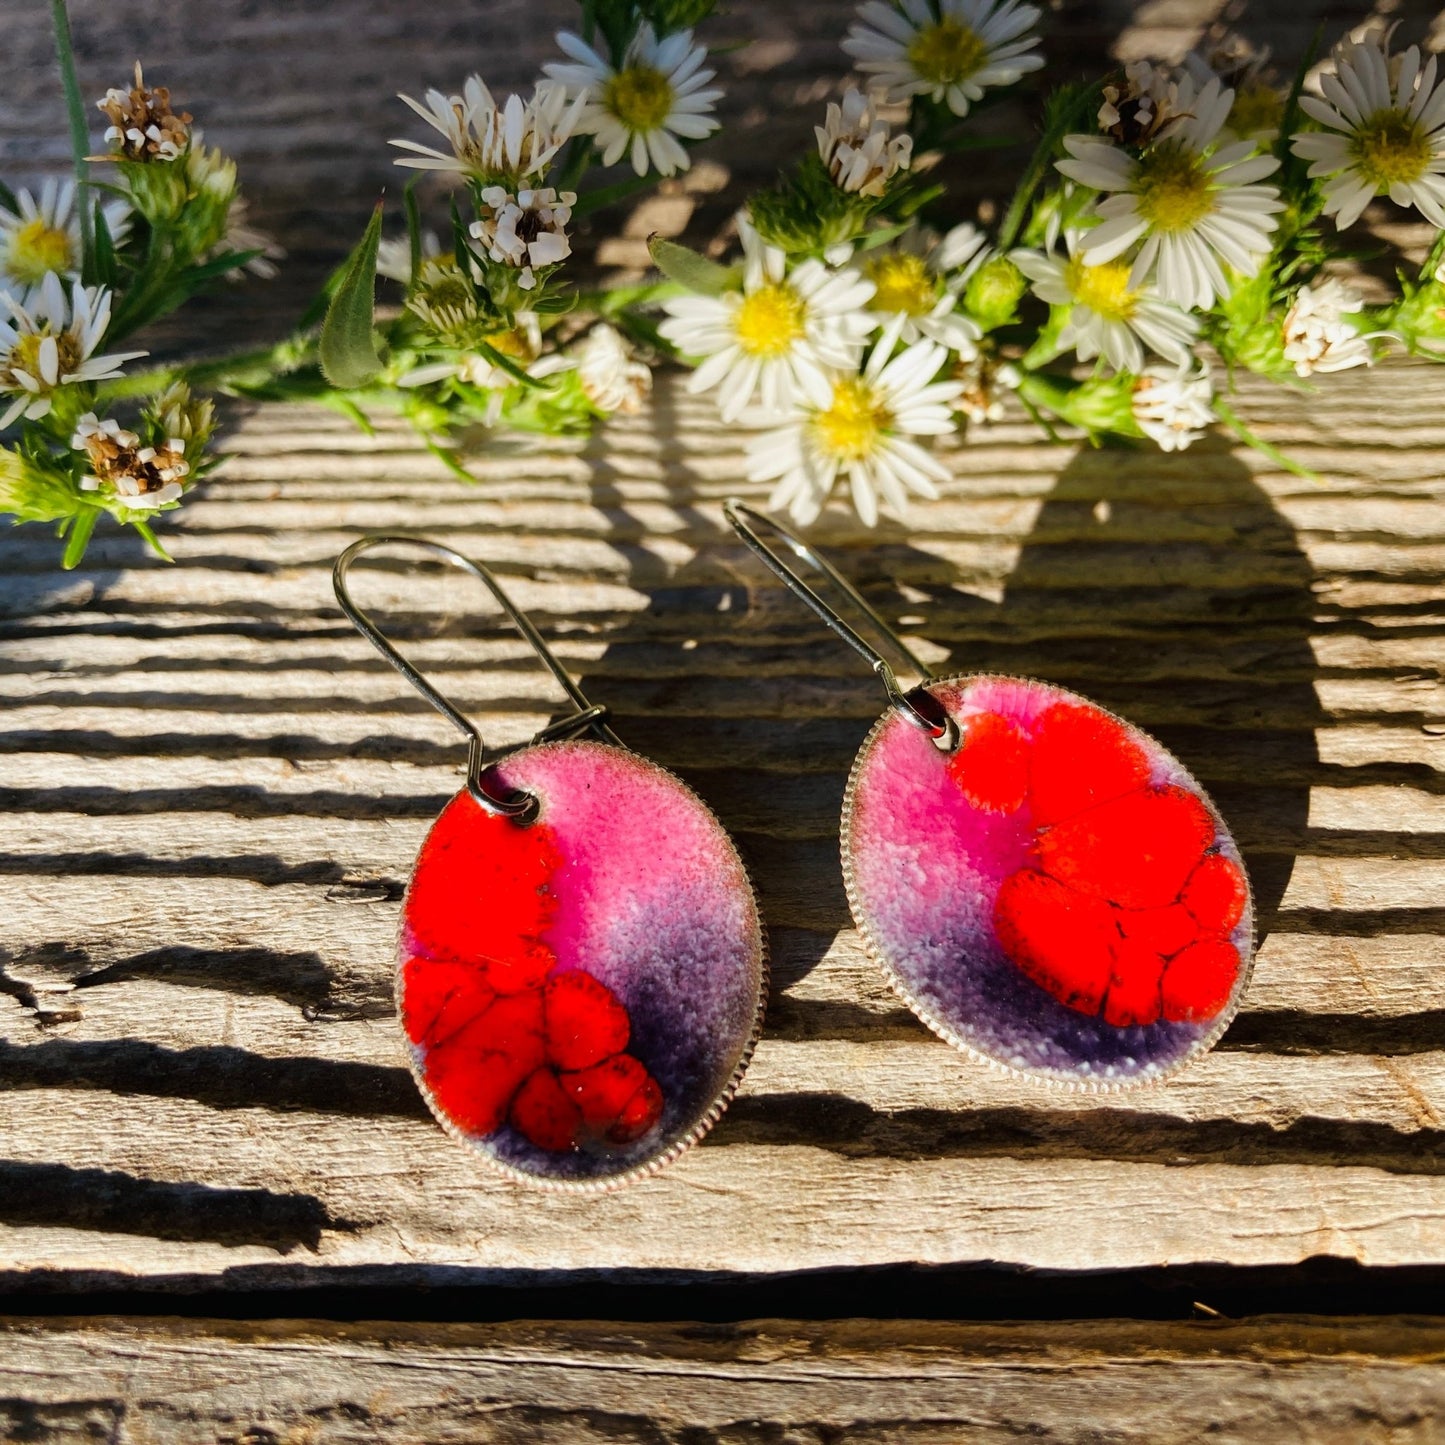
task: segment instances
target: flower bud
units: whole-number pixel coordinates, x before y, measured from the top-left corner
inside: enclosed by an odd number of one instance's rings
[[[987,332],[1008,324],[1015,319],[1018,303],[1027,289],[1027,279],[1011,259],[1005,256],[995,256],[978,269],[970,279],[964,293],[964,306]]]

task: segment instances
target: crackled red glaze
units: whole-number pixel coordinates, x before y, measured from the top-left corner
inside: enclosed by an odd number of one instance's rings
[[[534,1146],[549,1151],[571,1150],[585,1141],[627,1145],[648,1132],[661,1116],[662,1096],[655,1079],[626,1050],[632,1029],[628,1012],[608,987],[578,968],[564,970],[543,937],[557,910],[553,879],[562,860],[554,833],[544,822],[523,825],[485,811],[465,792],[450,803],[427,841],[408,900],[407,919],[414,943],[425,950],[403,963],[400,1009],[408,1038],[422,1050],[422,1074],[439,1109],[464,1133],[488,1135],[508,1121]]]
[[[756,904],[740,863],[718,821],[677,779],[620,748],[579,740],[522,750],[495,770],[499,787],[524,789],[537,799],[537,817],[525,824],[487,813],[464,791],[445,808],[422,847],[403,909],[397,999],[417,1078],[440,1119],[499,1163],[540,1178],[585,1182],[626,1175],[686,1143],[720,1111],[755,1032],[762,994],[763,946]]]
[[[907,996],[949,1038],[1023,1071],[1051,1078],[1125,1082],[1163,1073],[1212,1041],[1237,998],[1250,957],[1249,888],[1232,839],[1197,784],[1152,738],[1083,699],[1039,682],[984,676],[929,684],[959,727],[959,747],[945,755],[898,715],[884,719],[860,754],[850,786],[844,833],[844,859],[854,911],[869,941]]]

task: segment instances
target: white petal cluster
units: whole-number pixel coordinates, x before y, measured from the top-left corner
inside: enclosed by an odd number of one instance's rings
[[[888,87],[888,100],[901,101],[922,94],[947,105],[952,114],[963,117],[988,89],[1010,85],[1044,64],[1033,29],[1041,13],[1035,6],[1008,0],[865,0],[842,45],[860,69]]]
[[[1204,431],[1216,418],[1212,407],[1213,387],[1207,368],[1192,371],[1186,367],[1174,369],[1150,367],[1141,374],[1134,385],[1131,402],[1132,413],[1141,430],[1167,452],[1184,450],[1203,435]]]
[[[652,390],[652,373],[648,366],[631,355],[620,333],[607,323],[600,323],[589,331],[575,354],[579,382],[584,393],[597,409],[608,414],[636,415]]]
[[[466,174],[488,182],[509,179],[515,183],[545,171],[575,129],[584,107],[581,99],[570,102],[565,87],[549,80],[539,81],[529,99],[513,94],[500,107],[479,75],[468,78],[460,95],[446,95],[434,89],[427,92],[424,104],[404,95],[399,97],[447,140],[445,151],[404,139],[394,139],[389,143],[409,153],[396,161],[400,166]]]
[[[784,252],[763,242],[745,215],[737,221],[744,255],[742,287],[717,296],[687,295],[664,303],[668,316],[658,330],[684,354],[702,359],[687,383],[690,393],[715,392],[722,419],[733,422],[756,397],[764,408],[775,410],[791,404],[796,397],[825,398],[830,388],[826,370],[855,368],[874,323],[863,311],[875,288],[853,269],[835,270],[812,258],[789,269]]]
[[[0,320],[0,391],[13,397],[0,419],[1,430],[22,417],[33,420],[46,416],[53,406],[53,393],[64,385],[108,379],[121,375],[124,362],[146,355],[142,351],[104,355],[94,354],[109,324],[111,306],[110,291],[73,282],[68,299],[56,274],[47,274],[36,297],[25,305],[12,296],[0,296],[0,303],[10,312],[8,320]]]
[[[692,30],[684,30],[658,38],[651,24],[643,23],[629,45],[620,66],[614,66],[576,35],[563,31],[555,38],[571,63],[549,62],[543,69],[583,106],[576,130],[594,135],[604,165],[615,165],[627,154],[637,176],[652,170],[667,177],[690,168],[690,158],[682,141],[703,140],[721,124],[711,113],[723,91],[707,87],[716,72],[706,68],[707,50],[693,44]]]
[[[575,192],[557,192],[554,188],[524,189],[513,195],[501,186],[483,188],[481,198],[489,210],[470,227],[470,234],[482,243],[491,259],[519,269],[518,285],[525,291],[536,285],[535,269],[557,264],[572,253],[566,229],[576,197]]]
[[[841,103],[829,102],[824,125],[814,128],[820,156],[834,182],[844,191],[872,197],[882,196],[890,179],[900,171],[907,170],[911,164],[913,140],[906,132],[893,137],[889,122],[879,116],[873,103],[856,87],[849,87]]]
[[[933,380],[948,358],[945,349],[931,342],[919,342],[893,356],[899,334],[896,325],[879,338],[861,371],[828,372],[823,394],[796,398],[781,424],[753,438],[747,447],[747,475],[751,480],[776,482],[768,506],[787,510],[800,526],[814,522],[839,479],[846,476],[853,505],[865,526],[877,525],[880,497],[895,514],[906,515],[909,492],[931,498],[938,496],[937,483],[948,479],[948,469],[912,438],[949,433],[955,428],[950,405],[962,392],[961,382]]]
[[[1310,161],[1309,176],[1325,179],[1325,213],[1334,215],[1340,229],[1355,223],[1372,197],[1386,193],[1397,204],[1415,207],[1436,227],[1445,227],[1445,83],[1436,85],[1437,58],[1432,55],[1423,64],[1419,47],[1412,46],[1394,58],[1388,54],[1388,36],[1376,33],[1363,40],[1347,40],[1333,52],[1334,72],[1319,78],[1323,97],[1301,96],[1300,107],[1325,129],[1297,134],[1290,143],[1294,154]]]
[[[1005,412],[1004,397],[1006,392],[1017,390],[1022,380],[1022,372],[1013,364],[1000,361],[996,355],[981,353],[970,360],[962,362],[955,370],[955,379],[961,383],[962,390],[954,405],[972,424],[981,425],[1001,420]]]
[[[1259,153],[1252,140],[1216,144],[1235,97],[1214,77],[1196,93],[1192,76],[1179,78],[1177,101],[1182,114],[1163,137],[1137,155],[1096,134],[1065,137],[1068,158],[1056,163],[1058,171],[1079,184],[1109,194],[1096,205],[1101,222],[1081,239],[1081,254],[1089,265],[1112,261],[1137,246],[1131,270],[1131,285],[1138,287],[1152,280],[1162,298],[1181,306],[1207,308],[1232,288],[1225,266],[1246,277],[1256,274],[1266,254],[1283,205],[1276,187],[1258,184],[1279,167],[1276,158]]]
[[[1329,279],[1319,284],[1301,286],[1283,322],[1284,354],[1299,376],[1333,372],[1373,363],[1373,352],[1369,342],[1346,317],[1360,312],[1364,305],[1363,299],[1336,279]]]

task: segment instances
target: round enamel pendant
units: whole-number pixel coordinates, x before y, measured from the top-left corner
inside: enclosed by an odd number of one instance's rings
[[[754,893],[732,843],[708,808],[674,776],[624,749],[589,739],[528,746],[488,771],[489,790],[526,792],[536,799],[535,815],[525,823],[484,810],[465,789],[448,804],[423,844],[404,903],[399,943],[398,1004],[415,1078],[437,1118],[449,1131],[516,1176],[551,1187],[601,1189],[657,1169],[702,1137],[721,1115],[740,1080],[759,1032],[766,989],[765,945]]]
[[[1020,1074],[1075,1088],[1112,1089],[1163,1077],[1213,1045],[1234,1015],[1247,982],[1253,950],[1252,901],[1240,854],[1216,809],[1186,769],[1150,736],[1077,695],[1039,682],[973,675],[925,683],[959,729],[959,746],[950,755],[894,707],[874,727],[854,763],[843,808],[842,857],[849,901],[868,948],[906,1002],[944,1039],[971,1054]]]

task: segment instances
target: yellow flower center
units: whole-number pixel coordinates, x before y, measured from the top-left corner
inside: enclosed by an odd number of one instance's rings
[[[763,358],[775,358],[786,354],[795,342],[804,335],[806,307],[802,298],[786,283],[769,283],[744,297],[735,315],[734,329],[739,345],[750,355]]]
[[[535,358],[531,345],[525,333],[518,327],[489,333],[484,339],[494,349],[511,358],[523,361],[530,361]]]
[[[66,231],[48,226],[43,218],[37,217],[15,231],[4,265],[13,278],[27,285],[40,284],[48,272],[65,273],[75,269],[70,236]]]
[[[907,48],[906,57],[920,78],[935,85],[950,85],[965,79],[981,68],[988,56],[988,46],[971,27],[951,17],[945,17],[919,29]]]
[[[812,421],[813,433],[820,448],[831,458],[844,462],[866,459],[875,451],[880,435],[892,423],[892,415],[862,378],[848,378],[836,383],[830,407],[816,413]]]
[[[1391,108],[1374,112],[1356,129],[1349,143],[1349,150],[1361,175],[1378,189],[1387,189],[1391,184],[1413,182],[1423,174],[1432,158],[1430,139],[1421,126],[1400,109]]]
[[[1129,288],[1130,264],[1126,262],[1109,262],[1090,266],[1080,258],[1073,258],[1068,262],[1065,272],[1065,283],[1076,302],[1089,308],[1106,320],[1113,322],[1127,322],[1134,313],[1140,292]]]
[[[647,132],[662,126],[671,112],[674,100],[672,84],[664,73],[651,66],[632,65],[616,73],[605,85],[604,106],[631,131]]]
[[[1229,127],[1238,135],[1248,137],[1277,129],[1283,117],[1284,98],[1271,86],[1259,82],[1237,92],[1228,120]]]
[[[939,283],[929,272],[922,258],[910,253],[900,252],[879,255],[866,261],[865,272],[875,285],[875,295],[871,303],[873,309],[913,316],[928,315],[938,299]]]
[[[39,358],[41,344],[47,335],[26,332],[20,336],[8,354],[0,371],[0,385],[12,390],[20,390],[20,385],[15,379],[13,373],[18,370],[26,373],[38,382],[43,390],[49,389],[42,373]],[[59,373],[62,377],[77,370],[82,360],[79,348],[69,332],[60,332],[54,336],[57,344]]]
[[[1180,145],[1166,143],[1152,149],[1140,161],[1137,184],[1139,215],[1155,229],[1167,232],[1189,231],[1214,209],[1212,181],[1200,155]]]

